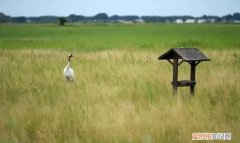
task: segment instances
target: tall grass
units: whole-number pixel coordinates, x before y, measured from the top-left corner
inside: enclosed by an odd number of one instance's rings
[[[192,132],[232,132],[232,142],[236,143],[240,141],[240,133],[239,129],[240,123],[240,105],[238,102],[240,99],[240,77],[239,73],[240,67],[240,52],[238,49],[234,50],[203,50],[212,60],[211,62],[204,62],[199,64],[197,68],[197,79],[196,93],[194,97],[190,96],[188,88],[179,88],[178,96],[172,96],[172,90],[170,82],[172,77],[172,67],[168,62],[162,61],[158,61],[157,57],[164,52],[164,49],[158,51],[132,50],[126,50],[122,49],[86,52],[82,52],[77,50],[72,50],[74,57],[72,61],[72,66],[76,75],[75,81],[71,83],[65,81],[62,73],[63,69],[66,64],[68,52],[60,49],[0,49],[0,56],[1,74],[0,83],[0,142],[104,142],[192,142]],[[184,79],[189,78],[189,66],[184,63],[180,69],[179,77]]]
[[[109,25],[71,25],[64,27],[49,25],[0,25],[0,114],[0,142],[107,142],[192,142],[191,137],[192,132],[232,132],[232,142],[240,142],[239,134],[240,106],[238,102],[240,98],[239,82],[240,58],[239,44],[240,32],[239,25],[182,25],[168,24],[118,25]],[[190,97],[188,88],[179,88],[178,96],[172,96],[172,88],[170,83],[172,79],[172,67],[168,62],[156,60],[158,56],[171,47],[197,47],[204,51],[212,60],[208,62],[200,63],[197,68],[197,84],[195,97]],[[74,54],[72,65],[76,75],[75,81],[71,83],[65,81],[62,72],[67,60],[67,56],[70,51]],[[189,79],[189,65],[184,63],[180,66],[179,79]]]

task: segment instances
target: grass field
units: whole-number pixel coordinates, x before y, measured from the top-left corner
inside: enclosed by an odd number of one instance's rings
[[[128,142],[142,142],[146,143],[169,142],[183,142],[188,143],[192,142],[192,132],[199,132],[222,133],[227,132],[232,133],[232,142],[236,143],[240,142],[240,88],[240,39],[240,25],[219,25],[209,24],[189,25],[161,24],[126,25],[90,24],[88,25],[70,25],[63,27],[52,25],[0,25],[0,109],[0,143],[44,142],[98,142],[102,143],[111,142],[123,143]],[[172,96],[171,82],[172,78],[172,67],[168,62],[156,60],[158,56],[171,47],[196,47],[200,49],[211,58],[211,62],[203,62],[198,65],[196,78],[197,82],[195,97],[190,97],[188,88],[180,88],[177,96]],[[72,60],[72,66],[76,75],[75,81],[71,83],[65,81],[63,75],[63,69],[67,63],[67,57],[70,52],[75,56]],[[189,79],[189,66],[185,62],[179,69],[179,79]]]

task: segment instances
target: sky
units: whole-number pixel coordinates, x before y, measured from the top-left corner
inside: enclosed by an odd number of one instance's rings
[[[133,15],[144,16],[148,15],[155,16],[161,16],[186,15],[197,16],[208,15],[223,16],[228,14],[232,14],[236,12],[240,12],[240,0],[0,0],[0,11],[7,15],[14,16],[44,16],[48,15],[57,16],[67,16],[71,14],[81,15],[88,16],[93,16],[99,13],[106,13],[110,16],[115,15]]]

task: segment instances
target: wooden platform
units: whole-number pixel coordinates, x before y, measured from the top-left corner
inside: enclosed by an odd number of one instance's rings
[[[191,86],[195,86],[196,85],[196,81],[183,80],[181,81],[177,81],[177,85],[178,87]],[[173,85],[173,82],[172,83]]]
[[[177,89],[178,87],[182,87],[189,86],[190,88],[190,94],[193,95],[194,95],[194,88],[196,84],[195,78],[196,68],[196,67],[200,62],[205,61],[209,61],[210,59],[203,53],[198,49],[194,48],[172,48],[157,58],[160,60],[166,60],[173,65],[173,76],[172,81],[173,91],[173,95],[177,95]],[[187,80],[178,81],[178,68],[183,62],[187,62],[190,66],[191,67],[190,72],[190,78],[191,79]],[[180,60],[182,61],[179,61]]]

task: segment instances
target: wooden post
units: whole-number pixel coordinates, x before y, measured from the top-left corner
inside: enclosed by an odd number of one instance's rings
[[[189,64],[191,65],[191,70],[190,81],[195,81],[195,77],[196,67],[196,63],[197,62],[193,61]],[[193,95],[194,95],[194,89],[195,85],[191,85],[190,88],[190,94]]]
[[[176,95],[177,93],[177,88],[178,74],[178,59],[174,59],[173,62],[173,82],[172,80],[173,88],[173,95]]]

